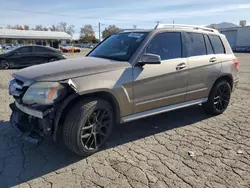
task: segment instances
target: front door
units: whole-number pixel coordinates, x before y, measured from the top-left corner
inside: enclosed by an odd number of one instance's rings
[[[182,37],[180,32],[167,32],[158,34],[152,39],[147,47],[144,52],[159,55],[161,58],[161,64],[153,65],[135,66],[133,70],[134,82],[133,89],[134,87],[134,101],[134,113],[141,112],[173,104],[181,103],[181,102],[185,101],[186,93],[186,89],[188,74],[188,66],[187,59],[183,58],[182,49]]]
[[[23,46],[25,47],[21,47],[17,49],[15,54],[12,56],[12,60],[14,63],[16,65],[20,67],[24,67],[32,65],[33,58],[32,53],[33,47],[31,46]]]

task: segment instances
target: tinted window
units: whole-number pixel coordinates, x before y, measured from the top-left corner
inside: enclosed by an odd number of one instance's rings
[[[195,56],[206,55],[206,48],[204,39],[202,34],[196,33],[187,33],[187,47],[189,56]]]
[[[20,53],[28,53],[32,52],[32,47],[30,46],[25,46],[27,47],[22,47],[17,49],[17,52]]]
[[[53,51],[45,47],[35,47],[34,51],[35,49],[35,52],[53,52]]]
[[[163,61],[164,60],[177,58],[181,58],[182,56],[182,50],[181,33],[177,32],[172,32],[174,33],[167,32],[169,33],[161,33],[154,37],[146,49],[146,53],[150,53],[159,55]]]
[[[147,35],[149,33],[143,32],[127,32],[125,33],[120,33],[112,35],[96,47],[88,56],[95,57],[105,58],[110,59],[121,61],[129,61],[129,60],[138,47]]]
[[[210,35],[210,39],[215,53],[218,54],[225,53],[225,50],[221,40],[219,36]]]
[[[207,50],[207,54],[214,54],[212,46],[210,41],[207,35],[204,35],[205,39],[206,46]]]

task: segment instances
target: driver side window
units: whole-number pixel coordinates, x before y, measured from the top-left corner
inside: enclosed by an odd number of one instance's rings
[[[161,58],[161,60],[166,60],[170,59],[181,58],[182,56],[182,46],[181,33],[179,32],[168,32],[164,33],[161,33],[157,35],[153,38],[149,44],[146,49],[146,53],[149,53],[159,55]]]

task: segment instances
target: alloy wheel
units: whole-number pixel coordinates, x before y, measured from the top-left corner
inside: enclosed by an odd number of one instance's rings
[[[223,84],[220,84],[216,92],[214,99],[214,103],[216,110],[220,111],[224,111],[227,107],[229,103],[230,97],[230,89],[228,84],[227,84],[221,83]]]
[[[8,69],[9,68],[9,64],[6,60],[2,60],[0,63],[0,69]]]
[[[105,141],[107,136],[108,136],[108,132],[111,125],[111,117],[109,113],[106,109],[102,108],[98,108],[100,109],[95,109],[93,113],[89,116],[86,122],[82,128],[81,131],[81,138],[82,146],[87,150],[94,150],[99,148]]]

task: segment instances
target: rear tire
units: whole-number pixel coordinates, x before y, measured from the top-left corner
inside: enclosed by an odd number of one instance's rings
[[[1,60],[0,65],[0,69],[4,69],[2,70],[6,69],[9,69],[10,67],[10,65],[7,60]]]
[[[203,103],[204,110],[208,113],[210,114],[217,115],[221,114],[226,110],[228,105],[230,101],[231,95],[231,88],[230,84],[226,81],[224,80],[222,80],[216,83],[215,84],[211,90],[207,102]]]
[[[64,123],[63,130],[63,138],[64,142],[68,149],[79,155],[83,156],[87,156],[92,154],[96,152],[101,149],[101,148],[105,143],[107,139],[111,133],[114,125],[115,120],[113,110],[111,105],[107,101],[97,98],[91,98],[89,99],[80,101],[70,110],[66,116]]]

